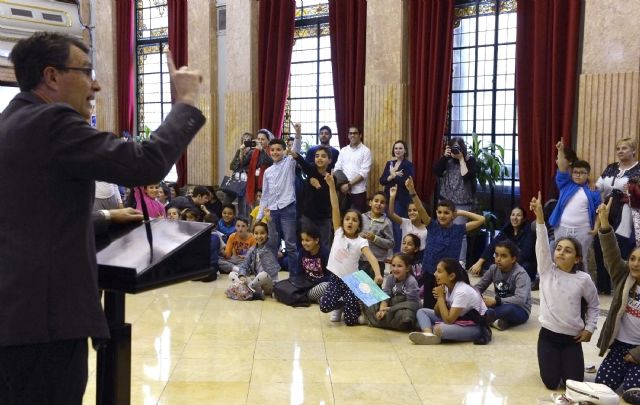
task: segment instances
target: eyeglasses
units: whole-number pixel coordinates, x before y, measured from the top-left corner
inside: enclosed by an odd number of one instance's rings
[[[96,79],[95,70],[91,67],[78,67],[58,66],[60,67],[56,67],[56,69],[63,70],[73,70],[81,72],[86,76],[93,81],[97,80]]]
[[[580,176],[585,175],[585,176],[589,174],[587,171],[572,171],[573,176],[574,175],[576,175]]]

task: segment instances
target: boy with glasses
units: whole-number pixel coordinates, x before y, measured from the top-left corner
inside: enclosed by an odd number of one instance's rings
[[[590,164],[583,160],[577,160],[570,164],[566,158],[562,138],[556,145],[557,152],[557,166],[556,183],[560,193],[557,204],[549,219],[550,226],[554,228],[555,239],[566,237],[573,237],[581,244],[585,257],[593,241],[592,230],[595,224],[596,210],[601,202],[601,197],[599,192],[589,184]],[[588,273],[588,260],[583,260],[583,270]]]

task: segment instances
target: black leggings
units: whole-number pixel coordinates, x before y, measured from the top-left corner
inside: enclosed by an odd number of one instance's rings
[[[432,290],[436,287],[436,281],[434,275],[423,270],[423,278],[422,276],[424,290],[423,305],[424,308],[434,309],[436,303],[436,299],[434,298]]]
[[[553,390],[557,389],[561,381],[565,381],[568,379],[579,381],[583,381],[584,375],[584,358],[581,343],[576,343],[573,336],[556,333],[544,328],[541,328],[537,345],[538,360],[541,378],[544,384],[548,389]]]

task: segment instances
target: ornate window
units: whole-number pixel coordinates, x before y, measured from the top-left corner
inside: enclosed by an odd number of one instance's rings
[[[151,131],[156,129],[162,122],[171,109],[170,79],[164,51],[168,46],[168,13],[167,0],[136,0],[136,88],[137,112],[136,117],[137,129],[133,135],[139,140],[146,139]],[[174,167],[164,180],[171,181],[177,181],[177,173]]]
[[[509,177],[498,183],[495,192],[510,195],[512,204],[519,190],[518,148],[517,143],[517,120],[515,100],[515,79],[516,33],[517,21],[515,0],[467,0],[458,2],[455,9],[456,20],[454,26],[453,49],[453,68],[451,94],[449,131],[451,136],[460,136],[469,144],[474,132],[485,145],[492,142],[505,148],[505,162],[509,171]]]
[[[329,11],[328,0],[296,0],[296,23],[288,96],[285,111],[283,133],[289,133],[292,123],[301,121],[303,134],[303,144],[314,145],[318,143],[317,133],[319,128],[325,125],[331,127],[333,134],[331,144],[337,147],[338,143],[333,86],[329,29]]]

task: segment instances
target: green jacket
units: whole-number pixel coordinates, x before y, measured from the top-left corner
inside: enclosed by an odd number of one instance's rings
[[[612,229],[608,228],[599,230],[599,236],[602,248],[605,267],[610,275],[613,287],[612,301],[609,312],[599,337],[597,345],[600,348],[599,355],[603,356],[618,335],[621,318],[626,309],[626,305],[630,290],[634,287],[636,281],[630,274],[627,262],[623,260]],[[636,361],[640,363],[640,345],[629,351]]]

